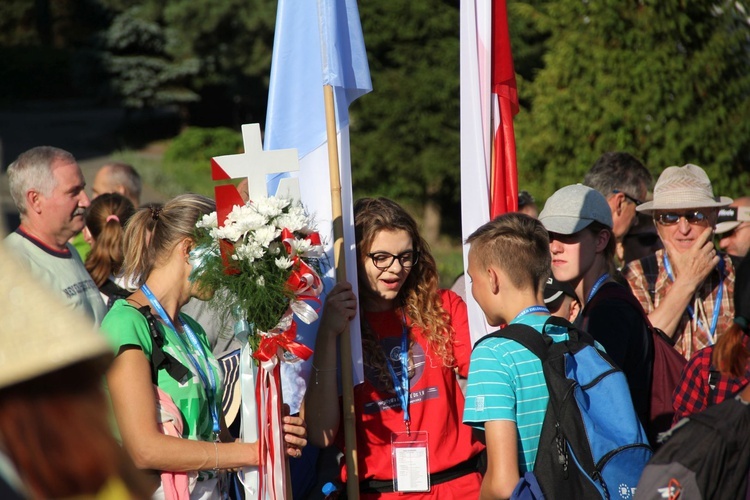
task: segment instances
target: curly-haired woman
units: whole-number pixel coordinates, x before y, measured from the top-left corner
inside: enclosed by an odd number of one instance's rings
[[[358,200],[354,207],[360,297],[363,355],[366,381],[354,389],[361,498],[390,498],[404,491],[414,492],[411,498],[477,498],[482,478],[477,471],[478,456],[484,447],[472,437],[472,429],[462,424],[464,398],[456,377],[467,375],[471,348],[465,304],[454,292],[439,289],[436,264],[427,244],[419,235],[416,222],[400,205],[383,198]],[[337,396],[336,366],[337,360],[336,338],[355,315],[357,302],[349,283],[335,285],[327,297],[318,333],[313,364],[313,378],[306,394],[305,413],[310,441],[319,446],[327,446],[337,441],[341,419]]]

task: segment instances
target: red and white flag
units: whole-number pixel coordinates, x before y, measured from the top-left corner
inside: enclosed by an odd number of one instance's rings
[[[461,175],[462,229],[464,239],[480,226],[500,214],[517,210],[518,187],[513,117],[518,111],[518,98],[511,49],[505,0],[462,0],[460,12],[461,141]],[[482,312],[467,286],[466,295],[472,339],[476,341],[490,331]],[[464,244],[464,268],[468,262],[468,247]]]

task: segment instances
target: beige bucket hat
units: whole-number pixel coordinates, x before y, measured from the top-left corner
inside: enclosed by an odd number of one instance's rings
[[[90,320],[83,315],[66,308],[53,294],[32,278],[26,267],[4,248],[4,234],[0,226],[0,319],[0,388],[7,387],[91,358],[112,355],[112,349]]]
[[[659,177],[654,188],[653,199],[638,206],[636,210],[643,213],[650,214],[657,210],[723,207],[728,206],[733,200],[727,197],[715,197],[710,180],[705,172],[701,167],[691,164],[687,164],[682,167],[672,166],[665,169]]]

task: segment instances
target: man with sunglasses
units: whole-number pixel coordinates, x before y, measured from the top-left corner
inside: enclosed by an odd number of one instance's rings
[[[682,167],[668,167],[660,176],[655,186],[653,200],[637,207],[637,212],[651,215],[664,248],[651,255],[627,264],[623,274],[647,313],[652,324],[672,338],[678,351],[688,359],[701,348],[714,344],[717,338],[731,325],[733,318],[734,266],[729,256],[717,253],[713,243],[713,232],[719,209],[733,202],[730,198],[714,196],[711,183],[703,169],[695,165],[689,164]]]
[[[642,204],[653,181],[651,173],[637,158],[627,152],[606,152],[594,164],[584,178],[583,184],[597,190],[605,197],[612,213],[613,224],[612,231],[617,242],[616,251],[616,256],[620,263],[624,261],[623,240],[633,226],[638,223],[636,208]]]
[[[716,232],[719,238],[719,247],[733,258],[736,267],[739,263],[750,251],[750,197],[742,197],[734,200],[733,203],[726,208],[720,210],[715,232]]]

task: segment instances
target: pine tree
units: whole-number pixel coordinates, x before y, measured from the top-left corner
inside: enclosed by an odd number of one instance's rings
[[[166,105],[183,104],[197,100],[199,96],[186,85],[190,78],[199,72],[198,60],[189,56],[179,59],[173,56],[169,49],[175,45],[174,33],[167,29],[154,18],[152,11],[143,6],[135,6],[127,9],[117,15],[107,30],[100,37],[100,59],[103,71],[107,74],[107,88],[111,96],[118,98],[122,105],[130,109],[155,108]]]

